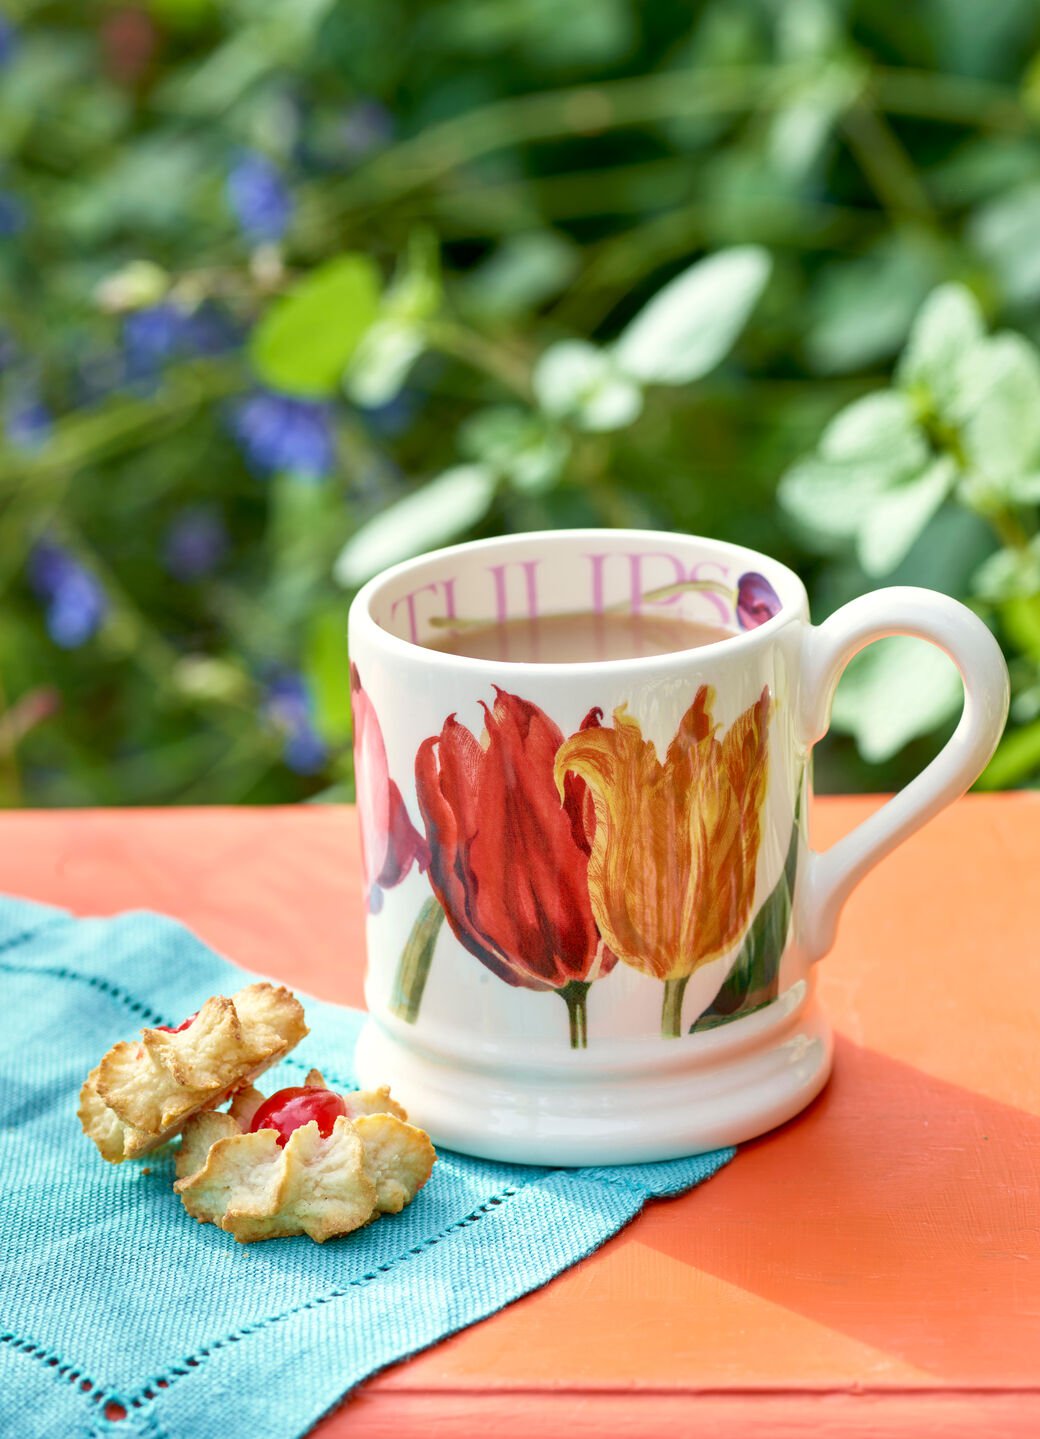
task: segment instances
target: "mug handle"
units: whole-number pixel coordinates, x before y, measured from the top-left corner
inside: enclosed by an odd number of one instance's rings
[[[915,779],[845,837],[821,853],[810,848],[796,886],[794,936],[809,963],[818,960],[832,948],[840,913],[853,888],[883,857],[969,788],[985,767],[998,744],[1008,713],[1009,683],[1007,667],[999,645],[982,620],[962,604],[940,593],[917,587],[891,587],[852,600],[817,627],[807,627],[801,667],[800,731],[805,745],[812,748],[829,728],[832,701],[840,676],[853,656],[873,641],[893,635],[920,637],[938,646],[955,662],[963,682],[965,695],[961,719],[946,746]]]

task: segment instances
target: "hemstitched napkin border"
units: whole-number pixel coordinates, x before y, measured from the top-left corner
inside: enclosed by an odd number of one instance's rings
[[[174,1023],[209,993],[231,992],[256,977],[219,958],[179,923],[147,912],[84,921],[46,905],[0,897],[0,997],[30,1016],[28,1040],[0,1047],[0,1141],[19,1175],[27,1162],[40,1172],[0,1209],[0,1375],[0,1434],[49,1439],[298,1439],[366,1377],[495,1312],[591,1254],[638,1213],[648,1198],[675,1195],[703,1181],[734,1157],[732,1149],[659,1164],[562,1170],[495,1164],[441,1150],[432,1180],[404,1214],[319,1248],[296,1238],[243,1247],[188,1220],[169,1189],[169,1159],[107,1167],[79,1131],[75,1110],[79,1083],[107,1046],[145,1024]],[[302,995],[312,1033],[270,1075],[284,1084],[315,1065],[338,1087],[351,1087],[347,1060],[364,1016]],[[183,1271],[164,1276],[162,1268],[195,1255],[201,1343],[174,1348],[169,1341],[186,1330]],[[95,1219],[89,1202],[125,1213],[125,1231],[104,1211]],[[257,1266],[253,1253],[280,1249],[277,1266]],[[159,1291],[154,1312],[142,1307],[142,1285]],[[95,1318],[77,1344],[75,1324],[84,1311]],[[121,1251],[124,1231],[149,1258]],[[171,1287],[179,1302],[164,1313],[161,1290]],[[232,1319],[241,1307],[254,1311],[238,1325]],[[67,1196],[54,1182],[67,1175]]]

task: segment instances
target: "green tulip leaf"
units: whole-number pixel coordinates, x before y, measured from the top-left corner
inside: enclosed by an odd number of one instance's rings
[[[376,317],[379,306],[379,274],[372,260],[364,254],[343,254],[314,269],[268,308],[254,329],[250,343],[250,358],[260,380],[281,393],[312,399],[323,399],[335,394],[345,368]]]
[[[712,1002],[691,1027],[690,1033],[712,1029],[760,1008],[777,997],[779,986],[779,969],[789,932],[800,842],[800,801],[796,811],[783,870],[775,886],[758,911],[746,935],[733,967]]]
[[[390,1001],[390,1010],[408,1023],[414,1023],[417,1019],[436,944],[445,916],[444,911],[437,899],[431,896],[423,903],[400,958]]]

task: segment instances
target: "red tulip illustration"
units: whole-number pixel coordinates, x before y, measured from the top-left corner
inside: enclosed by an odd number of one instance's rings
[[[421,744],[416,759],[416,784],[430,855],[428,878],[453,931],[465,948],[508,985],[559,993],[568,1006],[572,1047],[585,1047],[585,1007],[589,985],[614,967],[616,957],[604,944],[594,918],[588,888],[588,866],[595,815],[583,780],[571,776],[561,800],[554,778],[555,758],[565,736],[540,707],[497,688],[494,707],[484,706],[485,730],[480,740],[451,715],[440,733]],[[597,725],[600,711],[591,711],[583,728]]]
[[[356,666],[351,665],[350,677],[354,730],[354,750],[358,808],[360,817],[362,858],[369,909],[374,913],[381,909],[383,891],[400,883],[415,863],[422,872],[428,868],[429,856],[425,841],[412,824],[397,784],[390,778],[383,736],[374,706],[362,687]]]

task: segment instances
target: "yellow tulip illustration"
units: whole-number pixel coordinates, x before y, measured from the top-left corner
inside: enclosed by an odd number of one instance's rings
[[[555,760],[556,783],[562,798],[566,775],[573,774],[586,781],[595,817],[587,877],[593,913],[605,942],[621,960],[665,983],[661,1033],[669,1037],[681,1034],[682,995],[693,972],[735,946],[750,919],[761,836],[761,816],[767,788],[770,697],[766,688],[720,740],[711,712],[716,697],[712,686],[702,686],[683,718],[662,762],[624,706],[614,711],[612,727],[582,729],[562,743]]]

